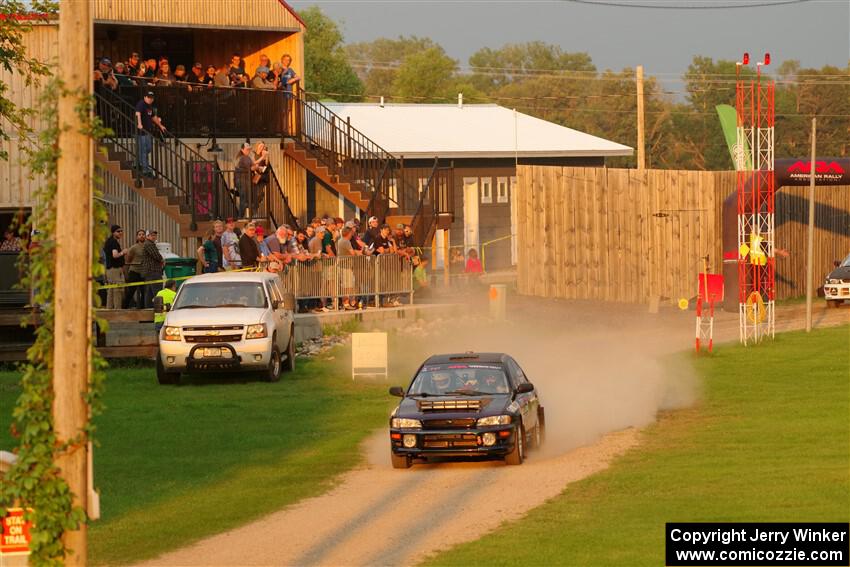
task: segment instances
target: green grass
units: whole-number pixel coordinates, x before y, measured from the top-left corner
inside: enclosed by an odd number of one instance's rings
[[[642,434],[642,444],[614,462],[610,469],[569,486],[563,493],[514,523],[505,524],[492,534],[431,558],[428,565],[664,565],[664,523],[676,521],[850,521],[850,351],[850,335],[846,326],[811,333],[780,334],[773,344],[747,348],[735,346],[718,348],[715,356],[698,358],[694,363],[705,384],[702,404],[695,408],[667,414]]]
[[[95,451],[95,484],[101,493],[102,519],[92,524],[90,532],[90,558],[93,563],[125,563],[142,559],[241,524],[328,489],[337,475],[360,462],[359,443],[373,429],[384,425],[392,403],[383,384],[353,383],[344,366],[340,348],[332,359],[301,362],[295,375],[284,374],[280,383],[271,384],[238,377],[227,382],[207,377],[193,378],[179,387],[158,387],[152,368],[121,368],[109,370],[105,400],[107,411],[97,419],[99,446]],[[0,372],[0,423],[9,424],[12,406],[19,392],[16,372]],[[0,431],[0,448],[11,448],[14,444],[5,425]]]

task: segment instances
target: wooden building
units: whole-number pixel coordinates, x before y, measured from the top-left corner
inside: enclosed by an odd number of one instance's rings
[[[444,165],[451,165],[453,172],[454,220],[448,233],[451,247],[463,248],[465,254],[472,248],[484,253],[487,270],[507,268],[516,263],[517,230],[515,193],[517,164],[603,167],[607,157],[632,155],[632,148],[492,104],[459,104],[428,104],[326,103],[328,107],[378,143],[388,152],[400,158],[404,169],[418,171],[413,174],[413,183],[423,184],[436,157]],[[320,214],[333,205],[335,195],[329,195],[319,186],[308,183],[308,209]],[[437,266],[441,265],[444,231],[437,231]]]
[[[126,61],[131,53],[138,52],[143,58],[168,56],[172,69],[182,63],[188,70],[195,62],[219,66],[229,61],[233,53],[240,53],[247,69],[252,74],[262,53],[277,62],[284,53],[292,55],[292,67],[303,77],[304,61],[303,37],[305,30],[304,22],[284,0],[217,0],[210,2],[195,0],[91,0],[94,25],[94,43],[93,62],[104,56],[116,61]],[[161,241],[170,240],[174,250],[181,254],[191,254],[196,236],[187,237],[177,220],[126,183],[124,177],[107,170],[104,174],[106,202],[112,221],[127,227],[129,235],[137,228],[158,228]],[[26,214],[33,205],[34,189],[41,180],[29,179],[20,140],[13,138],[1,144],[9,153],[9,160],[0,162],[0,223],[6,227],[14,214]],[[269,143],[271,161],[296,214],[305,214],[306,171],[283,153],[282,144]],[[56,21],[35,23],[25,37],[28,54],[58,69],[75,62],[63,61],[60,48],[57,44],[58,28]],[[28,86],[19,74],[0,70],[0,80],[9,86],[10,99],[21,108],[34,108],[47,80]],[[224,169],[231,169],[240,143],[246,138],[222,138],[217,139],[224,153],[211,154],[206,151],[212,146],[208,138],[185,138],[180,140],[197,149],[201,155],[216,157]],[[42,126],[37,112],[29,118],[31,127],[37,132]]]

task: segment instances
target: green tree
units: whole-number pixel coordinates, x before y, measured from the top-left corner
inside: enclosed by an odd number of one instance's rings
[[[459,79],[456,75],[458,67],[457,62],[446,54],[441,47],[435,46],[407,56],[402,63],[393,82],[392,95],[414,102],[444,102],[457,94],[455,89]]]
[[[402,36],[395,39],[385,38],[379,38],[373,41],[350,44],[345,48],[349,59],[357,70],[358,75],[365,86],[365,94],[373,96],[390,96],[398,73],[398,69],[407,57],[439,46],[429,38],[422,38],[415,36],[406,37]]]
[[[325,15],[319,7],[312,7],[300,13],[307,26],[304,43],[305,57],[305,89],[317,93],[320,98],[329,97],[341,100],[360,100],[363,93],[363,85],[349,63],[343,44],[343,37],[336,23]]]
[[[539,41],[517,44],[507,44],[498,49],[482,48],[469,57],[469,64],[472,69],[471,82],[483,92],[491,92],[512,83],[528,79],[530,75],[541,74],[555,74],[559,71],[588,72],[593,74],[596,70],[588,53],[573,53],[565,52],[558,46]]]

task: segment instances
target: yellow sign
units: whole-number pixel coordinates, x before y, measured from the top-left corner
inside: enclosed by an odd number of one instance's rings
[[[687,309],[689,304],[688,300],[684,298],[680,298],[678,302],[678,306],[681,310],[685,310]]]
[[[373,333],[352,333],[352,381],[358,376],[378,376],[388,377],[388,361],[387,332],[375,332]]]
[[[742,244],[739,249],[739,255],[743,258],[744,258],[749,254],[750,250],[749,246],[746,244]]]

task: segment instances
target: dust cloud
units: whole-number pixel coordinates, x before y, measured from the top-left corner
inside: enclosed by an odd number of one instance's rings
[[[633,427],[640,428],[654,421],[658,412],[692,405],[699,397],[699,382],[689,365],[672,354],[686,347],[687,328],[693,329],[689,317],[684,327],[682,321],[649,314],[643,309],[577,302],[556,302],[515,298],[506,321],[496,322],[472,310],[469,316],[436,321],[426,325],[426,332],[406,336],[403,340],[407,353],[401,366],[413,368],[412,358],[418,356],[417,364],[430,354],[468,351],[508,353],[514,357],[537,388],[546,411],[547,428],[542,457],[550,457],[593,443],[607,433]],[[404,375],[396,373],[395,383],[406,384],[411,374],[408,370]]]

